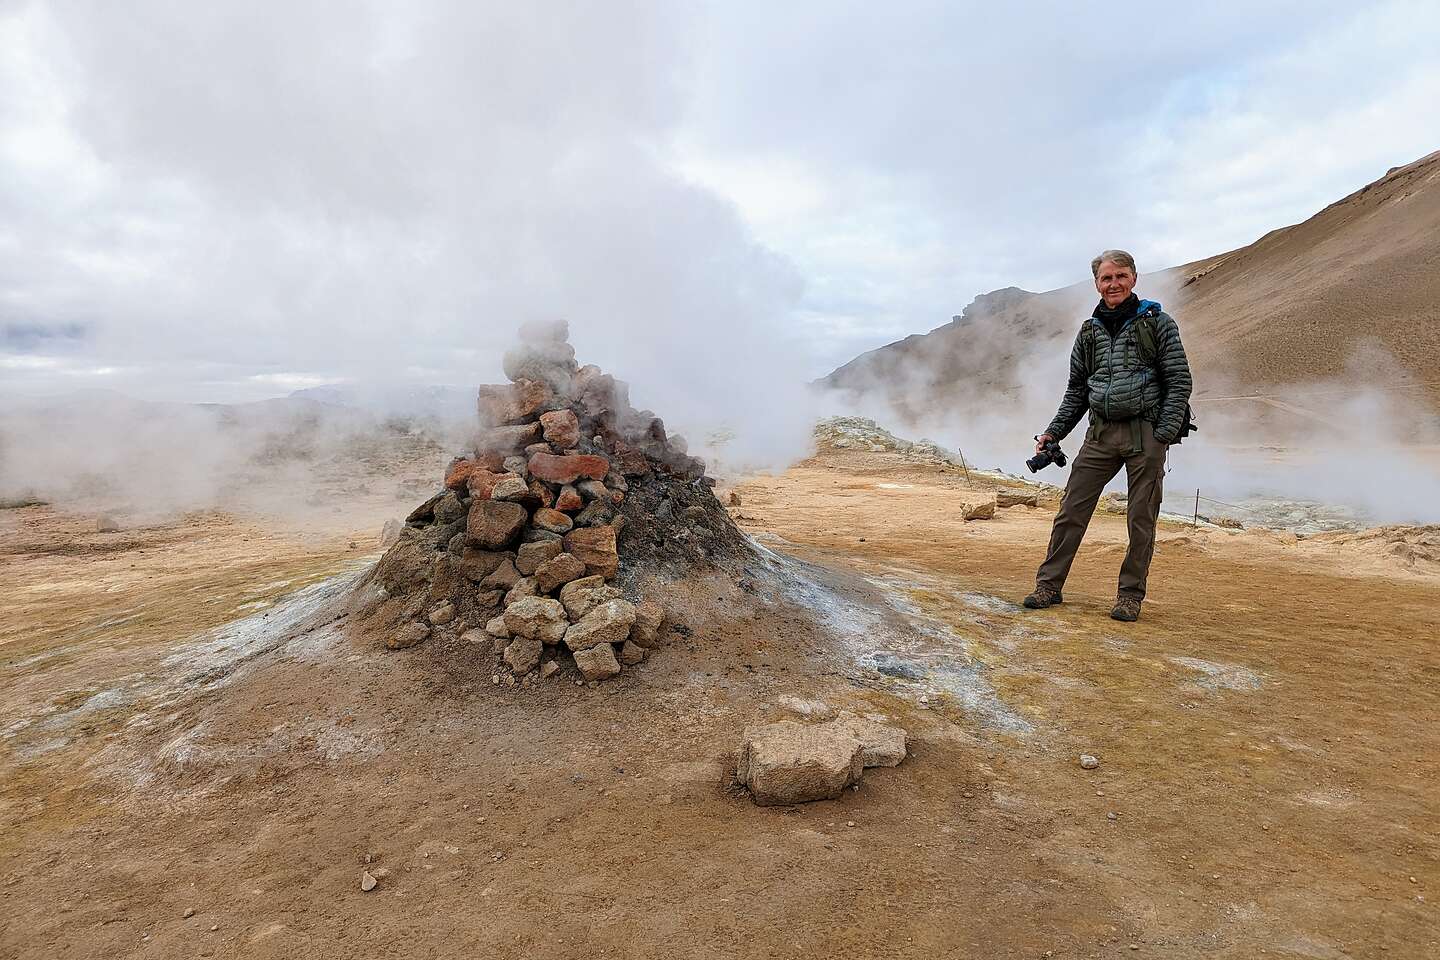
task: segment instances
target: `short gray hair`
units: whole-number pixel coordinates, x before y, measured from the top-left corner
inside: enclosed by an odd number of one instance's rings
[[[1098,277],[1098,271],[1101,264],[1107,261],[1114,262],[1119,266],[1129,268],[1132,273],[1138,276],[1138,272],[1134,258],[1127,251],[1116,249],[1110,249],[1102,252],[1092,260],[1092,277]]]

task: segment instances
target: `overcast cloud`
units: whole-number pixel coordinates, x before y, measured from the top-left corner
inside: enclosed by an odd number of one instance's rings
[[[466,385],[499,377],[499,352],[517,322],[535,316],[568,316],[579,355],[633,381],[635,400],[683,423],[721,402],[750,420],[799,402],[793,388],[861,351],[944,322],[979,292],[1013,283],[1037,290],[1079,280],[1092,250],[1122,244],[1153,268],[1213,254],[1300,219],[1393,167],[1440,147],[1440,9],[1434,4],[1218,3],[1167,14],[1148,5],[765,3],[0,3],[0,380],[25,394],[105,386],[146,398],[238,401],[322,383],[396,381]]]

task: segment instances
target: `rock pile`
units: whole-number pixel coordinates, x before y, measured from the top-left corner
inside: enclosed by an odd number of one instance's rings
[[[610,678],[641,662],[658,643],[665,614],[659,603],[637,597],[640,572],[685,572],[700,563],[744,562],[752,550],[714,496],[702,461],[688,454],[683,438],[668,435],[658,416],[631,408],[626,385],[592,366],[578,366],[565,321],[522,326],[519,346],[505,354],[503,367],[511,383],[481,386],[478,395],[479,430],[473,448],[448,464],[441,489],[410,513],[370,578],[378,590],[377,617],[391,649],[415,646],[437,633],[488,646],[498,657],[496,682],[552,676],[569,660],[588,682]]]

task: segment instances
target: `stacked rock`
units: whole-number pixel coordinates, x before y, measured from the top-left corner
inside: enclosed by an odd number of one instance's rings
[[[426,610],[413,609],[411,621],[393,632],[386,643],[393,648],[421,643],[434,630],[484,626],[464,635],[474,641],[489,637],[514,677],[538,670],[547,677],[560,668],[554,660],[545,663],[547,648],[570,654],[585,680],[604,680],[641,661],[657,642],[664,613],[657,603],[625,599],[614,583],[621,566],[617,540],[626,519],[620,510],[632,483],[694,484],[694,489],[713,487],[701,461],[687,454],[683,438],[669,437],[659,417],[630,407],[626,385],[592,366],[578,367],[568,340],[568,323],[525,324],[520,331],[521,345],[503,357],[508,384],[481,386],[478,397],[479,432],[472,450],[448,464],[442,490],[411,513],[398,540],[377,566],[377,579],[391,597],[415,593],[421,581],[429,580]]]

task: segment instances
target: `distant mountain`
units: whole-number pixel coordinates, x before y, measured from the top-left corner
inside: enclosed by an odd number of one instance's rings
[[[386,414],[406,416],[426,416],[443,418],[468,417],[474,413],[476,401],[476,387],[465,388],[447,385],[425,386],[397,385],[333,384],[293,391],[288,398],[314,401]]]
[[[1440,151],[1397,169],[1299,224],[1272,231],[1250,245],[1208,259],[1143,275],[1136,292],[1161,300],[1178,321],[1196,373],[1199,397],[1264,391],[1271,388],[1340,378],[1362,379],[1367,371],[1354,368],[1357,359],[1385,383],[1440,405]],[[1024,365],[1044,348],[1064,351],[1097,297],[1089,280],[1041,294],[1008,287],[979,297],[948,324],[863,354],[816,382],[820,386],[856,395],[888,399],[902,411],[920,396],[935,400],[1017,391],[1027,375]],[[1375,357],[1392,355],[1399,369],[1386,369]]]

